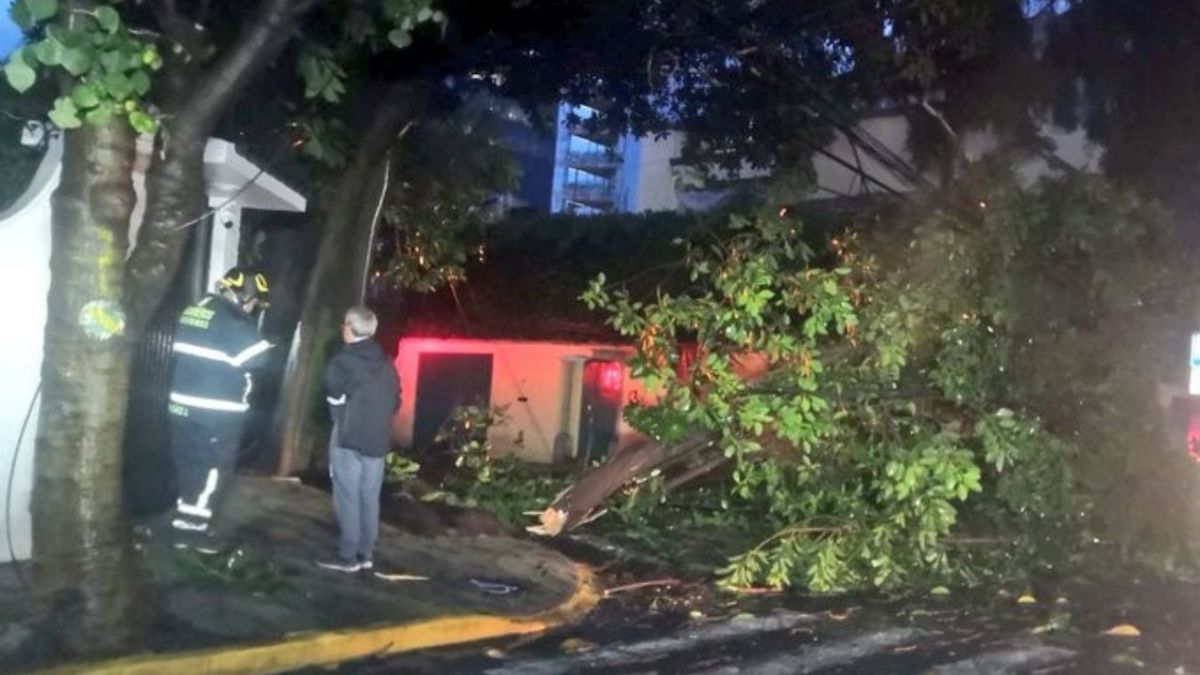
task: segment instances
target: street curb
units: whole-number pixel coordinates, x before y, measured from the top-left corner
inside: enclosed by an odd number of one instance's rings
[[[275,642],[177,653],[141,655],[106,661],[76,664],[42,671],[38,675],[63,675],[81,673],[104,675],[177,675],[240,673],[273,673],[308,667],[330,665],[352,660],[540,632],[576,621],[596,607],[601,597],[593,572],[586,565],[576,564],[576,587],[568,599],[552,609],[525,616],[502,616],[483,614],[471,614],[415,621],[395,625],[366,627],[359,629],[293,634]]]

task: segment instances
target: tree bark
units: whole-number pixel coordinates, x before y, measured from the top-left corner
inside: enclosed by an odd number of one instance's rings
[[[295,35],[298,19],[316,3],[311,0],[265,0],[237,43],[202,75],[197,86],[184,97],[173,97],[166,102],[168,117],[159,133],[154,157],[146,177],[146,211],[128,267],[129,277],[125,298],[133,334],[139,334],[161,304],[178,267],[190,227],[199,226],[205,208],[204,153],[208,138],[223,115],[253,80],[265,71]],[[187,75],[194,75],[194,64],[172,62],[166,66],[185,69]],[[178,18],[163,17],[169,24]],[[164,76],[169,82],[172,78],[169,72]]]
[[[610,459],[589,471],[553,501],[539,516],[539,524],[526,529],[537,534],[556,536],[587,522],[597,507],[631,481],[667,464],[713,448],[712,440],[705,434],[694,434],[678,444],[669,445],[648,441],[619,450]],[[693,478],[703,474],[697,472]]]
[[[342,312],[361,300],[362,278],[369,266],[371,242],[376,207],[382,191],[382,169],[396,137],[415,114],[418,104],[410,87],[398,83],[392,85],[375,111],[371,122],[359,142],[352,162],[339,180],[325,209],[316,260],[308,283],[301,317],[293,342],[289,365],[276,422],[280,451],[278,474],[285,475],[305,470],[316,451],[326,439],[321,421],[325,410],[320,390],[322,370],[337,333]]]
[[[135,147],[134,133],[123,119],[66,133],[60,185],[53,196],[51,274],[42,373],[43,398],[37,435],[33,504],[33,575],[38,597],[50,605],[53,630],[67,652],[75,654],[115,653],[135,646],[146,620],[138,564],[122,509],[122,450],[130,357],[121,308],[128,227],[135,199],[131,176]]]

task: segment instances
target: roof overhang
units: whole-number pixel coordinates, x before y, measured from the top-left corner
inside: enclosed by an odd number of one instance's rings
[[[241,208],[285,212],[304,212],[306,208],[306,199],[262,168],[238,153],[233,143],[218,138],[210,138],[205,149],[204,164],[209,207],[217,207],[235,204]]]

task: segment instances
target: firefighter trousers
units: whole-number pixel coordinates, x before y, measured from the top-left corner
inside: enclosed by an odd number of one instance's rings
[[[172,525],[176,530],[204,535],[209,532],[216,512],[230,486],[235,473],[243,421],[239,414],[235,420],[197,420],[187,417],[171,416],[170,438],[179,493]]]

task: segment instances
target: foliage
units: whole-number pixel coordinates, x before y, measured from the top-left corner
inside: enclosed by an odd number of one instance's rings
[[[806,3],[802,11],[786,0],[697,2],[622,0],[600,3],[550,0],[519,4],[525,11],[509,23],[524,28],[515,39],[488,41],[486,48],[466,56],[480,74],[501,82],[512,97],[529,107],[555,97],[600,108],[587,124],[619,133],[627,129],[647,135],[677,131],[685,133],[684,159],[691,165],[737,173],[748,167],[800,167],[857,108],[875,105],[898,82],[919,83],[923,89],[937,90],[939,76],[979,49],[995,13],[1020,6],[1022,0],[887,0],[865,3],[828,0]]]
[[[507,423],[505,409],[468,406],[456,409],[435,438],[435,443],[444,446],[454,457],[454,469],[443,479],[440,490],[424,498],[467,507],[483,506],[510,527],[519,527],[526,519],[526,513],[535,510],[549,498],[567,486],[569,480],[561,474],[548,473],[512,457],[496,457],[488,437],[490,428]]]
[[[493,218],[486,205],[495,195],[516,189],[520,169],[500,137],[494,100],[476,95],[460,102],[449,116],[440,118],[430,115],[416,123],[396,145],[391,161],[391,184],[382,211],[382,228],[376,240],[376,282],[426,292],[464,277],[464,266],[470,256],[483,261],[487,255],[482,240],[482,226]]]
[[[145,98],[150,91],[153,73],[162,68],[163,60],[152,38],[126,24],[114,4],[81,5],[57,0],[15,0],[10,9],[13,20],[31,36],[29,43],[13,52],[4,68],[6,80],[18,92],[26,92],[42,77],[63,77],[72,83],[69,90],[54,100],[48,117],[62,129],[78,129],[84,121],[102,125],[117,116],[124,116],[138,133],[153,133],[158,122],[148,113]]]
[[[284,573],[276,562],[256,552],[241,548],[231,548],[212,555],[198,552],[190,549],[172,550],[173,573],[181,581],[202,588],[235,590],[255,595],[272,594],[289,588]]]
[[[386,457],[385,474],[388,480],[398,482],[402,482],[410,479],[416,477],[420,470],[420,464],[410,458],[404,456],[393,452]]]
[[[25,93],[41,79],[57,79],[67,83],[62,95],[55,99],[48,113],[50,120],[63,129],[78,129],[83,123],[102,124],[120,115],[139,133],[152,133],[157,129],[161,114],[173,108],[151,89],[157,73],[165,66],[196,76],[196,67],[218,61],[227,36],[220,29],[237,25],[237,20],[245,15],[245,7],[238,3],[206,3],[189,16],[180,15],[176,6],[164,11],[146,11],[139,3],[60,0],[16,0],[9,9],[14,20],[28,36],[28,43],[14,52],[4,67],[5,80],[18,92]],[[388,47],[403,48],[412,42],[411,33],[424,23],[444,23],[445,15],[432,7],[432,0],[381,0],[376,2],[324,7],[295,57],[295,70],[303,86],[303,99],[337,103],[346,91],[347,61]],[[331,141],[322,138],[332,122],[326,119],[305,130],[312,136],[322,136],[307,153],[320,153]],[[344,27],[335,34],[325,35],[316,27],[327,25]],[[293,21],[306,10],[288,7],[286,20]],[[386,40],[375,39],[376,34],[386,34]]]
[[[973,182],[959,200],[870,243],[850,234],[832,241],[832,259],[817,261],[804,240],[800,223],[777,214],[732,218],[723,239],[681,243],[694,286],[643,304],[598,279],[583,296],[588,305],[608,311],[613,326],[639,343],[633,372],[662,394],[656,404],[629,416],[646,431],[665,440],[687,426],[707,429],[734,463],[730,499],[761,506],[761,517],[776,533],[734,558],[722,574],[730,585],[802,583],[816,589],[908,583],[919,575],[973,574],[951,536],[957,526],[996,532],[1016,552],[1044,551],[1051,543],[1072,550],[1089,535],[1079,519],[1098,492],[1084,475],[1138,449],[1120,429],[1128,419],[1097,424],[1096,412],[1114,410],[1115,380],[1149,364],[1134,357],[1138,342],[1118,342],[1108,351],[1078,349],[1111,341],[1105,321],[1134,311],[1170,322],[1174,308],[1164,304],[1185,266],[1171,265],[1170,233],[1158,212],[1098,178],[1076,176],[1024,190],[1005,177]],[[696,345],[691,365],[681,369],[681,342]],[[1084,422],[1097,425],[1086,446],[1079,443]],[[763,369],[747,373],[752,357],[763,359]],[[1162,427],[1144,416],[1138,430]],[[1099,377],[1062,377],[1092,369]],[[1153,381],[1150,368],[1139,375],[1142,384]],[[1047,370],[1049,353],[1060,361]]]

